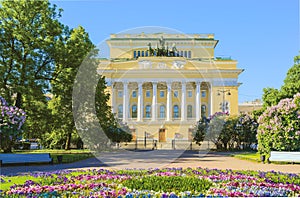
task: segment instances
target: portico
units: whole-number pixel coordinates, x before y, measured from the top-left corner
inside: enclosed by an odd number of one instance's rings
[[[107,84],[107,90],[110,94],[110,104],[115,117],[129,126],[135,138],[141,140],[145,137],[161,142],[170,142],[175,139],[182,140],[192,140],[191,133],[197,121],[204,117],[208,117],[216,112],[225,110],[232,114],[238,114],[238,76],[243,70],[237,68],[237,60],[214,58],[214,48],[217,43],[212,34],[197,34],[188,36],[168,34],[160,34],[122,35],[114,34],[107,42],[110,48],[111,60],[101,60],[98,70],[101,74],[105,76]],[[231,94],[230,96],[221,97],[217,96],[218,90],[229,90]],[[157,42],[161,46],[157,51],[151,48]],[[172,52],[168,51],[168,46],[172,46]]]

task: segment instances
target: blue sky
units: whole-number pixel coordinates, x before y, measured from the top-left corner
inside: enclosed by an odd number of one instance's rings
[[[188,0],[184,1],[152,0],[145,1],[127,0],[98,0],[82,1],[78,0],[74,1],[66,0],[68,1],[50,1],[64,10],[61,22],[73,28],[79,25],[83,26],[89,34],[93,43],[97,45],[107,39],[111,33],[117,33],[124,30],[143,26],[161,26],[178,30],[185,33],[214,33],[216,38],[219,42],[215,50],[215,56],[223,55],[230,56],[238,61],[238,67],[246,70],[240,75],[239,82],[243,83],[239,89],[239,102],[250,101],[261,97],[263,92],[262,89],[268,87],[280,88],[288,70],[293,64],[293,57],[298,54],[300,49],[299,30],[299,0],[205,0]]]

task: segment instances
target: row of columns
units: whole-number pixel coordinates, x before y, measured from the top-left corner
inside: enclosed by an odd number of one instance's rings
[[[126,122],[128,117],[129,109],[128,110],[129,105],[128,88],[128,82],[123,82],[123,122]],[[138,94],[137,99],[138,97],[137,108],[137,121],[142,121],[143,117],[143,87],[142,89],[143,82],[139,82],[138,85]],[[186,82],[182,82],[181,99],[181,120],[183,121],[187,119],[186,106]],[[171,120],[172,99],[171,88],[172,83],[171,82],[167,82],[167,93],[166,116],[166,120],[169,121]],[[152,119],[154,122],[157,118],[157,82],[152,82],[152,86],[153,91],[152,98]],[[199,120],[201,116],[201,102],[200,97],[201,91],[200,86],[201,88],[201,81],[197,81],[199,82],[196,82],[196,105],[195,103],[196,109],[196,120]],[[113,105],[114,98],[114,94],[112,94],[112,107],[114,104]],[[212,105],[212,94],[210,94],[210,101]],[[212,115],[212,109],[210,106],[210,112]],[[210,87],[210,93],[212,93],[212,90],[211,92],[212,87]],[[113,90],[112,93],[114,92]]]

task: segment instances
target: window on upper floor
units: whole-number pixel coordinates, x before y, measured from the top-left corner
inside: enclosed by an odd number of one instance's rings
[[[151,97],[151,93],[150,90],[146,90],[146,97],[149,98]]]
[[[206,91],[201,91],[201,95],[203,98],[206,97]]]
[[[179,93],[178,92],[176,89],[174,92],[174,97],[177,98],[178,98]]]
[[[137,93],[136,93],[135,89],[133,92],[132,90],[132,98],[136,98]]]
[[[123,91],[119,90],[118,91],[118,97],[121,97],[119,98],[123,97]]]
[[[165,91],[162,91],[161,89],[160,93],[160,97],[163,98],[165,95]]]
[[[188,97],[191,98],[193,94],[192,95],[192,90],[188,90]]]

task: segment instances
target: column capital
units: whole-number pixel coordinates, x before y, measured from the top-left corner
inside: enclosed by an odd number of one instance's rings
[[[195,82],[198,86],[199,85],[203,82],[200,80],[199,80]]]
[[[172,84],[172,81],[166,81],[166,85],[169,86],[173,85]]]

